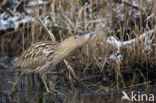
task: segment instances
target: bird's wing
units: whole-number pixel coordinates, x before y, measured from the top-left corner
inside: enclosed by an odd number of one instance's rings
[[[22,54],[19,58],[18,62],[16,64],[17,67],[21,67],[23,69],[29,68],[34,69],[39,66],[44,65],[46,61],[47,61],[49,56],[53,54],[56,44],[55,42],[47,41],[45,42],[39,42],[32,45],[25,51]]]

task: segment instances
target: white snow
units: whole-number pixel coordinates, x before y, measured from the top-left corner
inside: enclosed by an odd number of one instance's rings
[[[41,5],[49,3],[47,1],[39,0],[34,0],[36,1],[33,0],[31,1],[29,1],[28,5],[30,6]]]
[[[85,23],[97,23],[102,22],[106,22],[106,19],[104,18],[100,19],[92,20],[85,21],[81,21],[76,24],[77,25],[79,25]]]
[[[20,24],[30,22],[30,21],[34,21],[34,18],[27,16],[20,15],[19,13],[15,13],[13,17],[9,16],[5,13],[1,13],[3,14],[0,14],[0,30],[14,29],[18,28]]]
[[[154,13],[151,14],[151,15],[147,17],[147,20],[151,19],[154,15]]]
[[[114,59],[119,59],[119,60],[123,58],[124,57],[120,54],[120,50],[121,46],[125,46],[136,42],[143,39],[146,41],[144,42],[145,44],[144,50],[150,50],[151,52],[151,45],[152,41],[151,37],[156,31],[155,29],[151,30],[145,32],[138,37],[127,41],[122,42],[117,40],[115,37],[111,36],[107,38],[106,42],[116,47],[117,49],[117,51],[109,57],[111,59],[116,60]],[[154,35],[155,37],[155,34]]]
[[[107,38],[106,42],[109,43],[114,46],[119,50],[120,50],[121,44],[121,42],[117,40],[116,39],[115,37],[111,36]]]
[[[132,1],[132,5],[138,7],[138,5],[136,1],[134,0]]]
[[[32,9],[28,8],[26,8],[25,11],[30,14],[34,12]]]

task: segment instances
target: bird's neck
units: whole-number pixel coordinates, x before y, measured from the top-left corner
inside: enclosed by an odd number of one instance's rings
[[[55,50],[53,61],[55,64],[59,63],[61,61],[66,57],[72,53],[77,47],[77,45],[73,38],[74,37],[70,37],[70,38],[63,41],[62,43],[58,44],[57,48]]]

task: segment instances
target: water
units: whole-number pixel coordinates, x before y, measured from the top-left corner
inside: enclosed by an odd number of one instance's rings
[[[19,103],[24,103],[26,102],[31,103],[44,101],[44,91],[40,85],[41,85],[39,78],[38,80],[38,75],[34,74],[30,74],[24,75],[19,84],[17,87],[17,91],[15,93],[11,94],[11,90],[13,85],[7,82],[10,81],[15,82],[17,79],[20,73],[16,72],[15,70],[10,68],[6,68],[0,67],[0,103],[8,103],[12,102]],[[105,94],[96,94],[84,93],[80,93],[79,90],[76,90],[70,93],[63,93],[62,95],[56,94],[55,99],[51,100],[54,101],[58,103],[64,102],[69,103],[106,103],[110,103],[114,101],[120,101],[121,95],[115,95],[111,93]],[[49,98],[51,97],[47,95],[46,96],[46,101],[50,102]]]
[[[43,84],[42,84],[38,74],[27,74],[23,76],[17,87],[17,88],[16,92],[12,94],[11,91],[13,85],[7,82],[10,81],[15,82],[17,79],[20,73],[13,69],[9,68],[5,68],[1,66],[0,67],[0,103],[49,103],[53,102],[58,103],[97,103],[121,103],[121,99],[123,95],[121,90],[119,91],[110,92],[96,93],[81,92],[77,89],[73,90],[69,90],[68,92],[63,91],[65,90],[60,90],[60,93],[62,94],[57,93],[51,94],[45,94],[45,92]],[[154,88],[152,88],[152,93],[156,94],[156,89]],[[122,103],[130,103],[127,100]],[[130,93],[127,94],[130,95]]]

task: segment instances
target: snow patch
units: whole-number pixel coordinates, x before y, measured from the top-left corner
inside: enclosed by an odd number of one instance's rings
[[[18,28],[20,24],[25,23],[32,21],[34,21],[34,18],[27,16],[23,16],[18,13],[14,13],[16,14],[12,17],[9,17],[6,13],[2,13],[1,15],[0,13],[0,30],[14,29]]]
[[[48,4],[48,2],[46,1],[40,0],[36,0],[38,1],[29,1],[28,5],[30,6],[41,5]]]
[[[151,48],[151,44],[153,39],[151,39],[152,35],[156,36],[155,35],[154,32],[155,34],[156,30],[152,29],[154,30],[150,30],[145,32],[138,37],[127,41],[122,42],[117,40],[115,37],[111,36],[107,38],[106,42],[116,47],[117,49],[117,51],[108,58],[115,60],[117,59],[120,60],[124,57],[120,54],[120,50],[121,46],[125,46],[136,42],[139,40],[145,39],[144,40],[145,45],[144,50],[148,51],[147,50],[151,51],[152,49]]]

